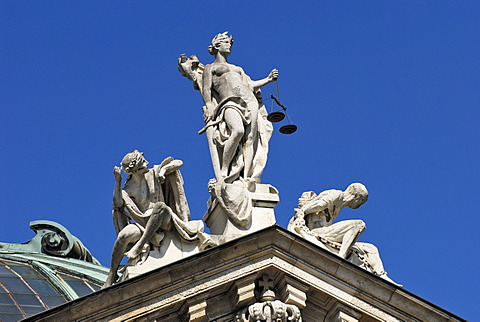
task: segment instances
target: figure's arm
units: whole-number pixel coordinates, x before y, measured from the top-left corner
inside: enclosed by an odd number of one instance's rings
[[[319,213],[320,212],[326,209],[328,205],[328,201],[324,198],[323,197],[319,198],[317,198],[321,196],[319,196],[306,203],[301,209],[305,214]]]
[[[173,160],[163,166],[157,166],[159,165],[154,166],[155,176],[163,183],[164,179],[165,181],[165,176],[177,170],[183,166],[183,161],[179,160]]]
[[[118,235],[121,230],[128,224],[128,219],[123,212],[124,204],[122,193],[121,183],[122,179],[121,175],[121,171],[119,167],[114,167],[114,171],[115,183],[113,198],[112,217],[114,225],[115,230]]]
[[[113,198],[113,209],[116,210],[120,210],[124,205],[122,194],[121,180],[122,182],[121,169],[115,165],[114,170],[115,184]]]
[[[206,106],[206,109],[204,117],[206,123],[212,119],[214,115],[215,109],[216,108],[214,102],[213,104],[212,95],[212,87],[213,81],[212,76],[211,65],[207,65],[205,68],[203,75],[202,86],[202,96]]]
[[[254,81],[252,81],[252,86],[254,90],[255,91],[268,84],[278,79],[278,71],[277,69],[273,69],[269,75],[265,78],[260,80]]]

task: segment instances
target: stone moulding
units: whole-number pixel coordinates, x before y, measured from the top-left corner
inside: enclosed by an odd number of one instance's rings
[[[302,321],[299,309],[295,306],[286,304],[278,300],[272,301],[267,301],[255,303],[251,305],[246,309],[239,314],[237,314],[235,321],[238,322],[257,322],[263,321],[270,322],[274,321],[277,322],[289,321],[298,322]]]
[[[292,304],[287,304],[277,299],[273,290],[273,279],[269,278],[268,275],[262,275],[256,282],[256,286],[257,292],[261,292],[260,301],[250,305],[236,314],[235,318],[235,322],[259,322],[263,321],[268,322],[285,322],[289,321],[296,322],[301,322],[302,320],[299,308]]]
[[[236,315],[258,301],[259,297],[255,282],[261,275],[268,275],[271,279],[279,301],[299,308],[302,317],[315,317],[316,321],[335,316],[343,317],[348,316],[362,321],[464,321],[454,315],[358,267],[280,227],[273,226],[189,257],[53,309],[31,317],[30,321],[98,320],[121,321],[147,320],[170,321],[234,321]]]

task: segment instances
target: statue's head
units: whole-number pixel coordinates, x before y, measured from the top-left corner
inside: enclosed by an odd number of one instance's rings
[[[301,196],[298,200],[298,207],[301,208],[308,202],[310,201],[317,196],[315,192],[311,191],[306,191],[308,192],[303,192]]]
[[[124,172],[128,174],[132,174],[138,172],[146,172],[148,169],[148,161],[146,161],[144,157],[144,153],[137,150],[133,150],[135,151],[126,154],[121,163],[122,168]]]
[[[348,207],[355,209],[359,207],[363,204],[368,200],[368,191],[364,185],[360,183],[352,183],[352,184],[348,186],[345,192],[348,196],[347,198],[348,202]]]
[[[229,37],[228,32],[227,30],[226,32],[217,34],[212,40],[211,44],[208,49],[210,54],[212,55],[216,55],[219,50],[220,49],[222,44],[225,44],[226,47],[228,47],[228,54],[230,53],[230,49],[233,44],[233,39],[231,35]]]

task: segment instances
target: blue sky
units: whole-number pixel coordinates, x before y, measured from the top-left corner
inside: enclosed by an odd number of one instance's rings
[[[298,131],[289,137],[276,132],[271,139],[269,160],[261,180],[278,188],[281,200],[276,209],[277,223],[285,228],[301,193],[308,190],[344,189],[352,182],[363,182],[371,193],[368,202],[357,210],[344,210],[337,219],[362,218],[368,226],[360,240],[377,245],[390,277],[414,293],[470,321],[480,317],[476,295],[480,285],[478,277],[480,161],[478,120],[480,115],[480,3],[476,1],[233,1],[229,2],[157,1],[0,1],[0,103],[2,112],[0,132],[2,179],[0,183],[1,242],[25,242],[34,236],[27,223],[41,218],[62,223],[87,246],[102,263],[108,266],[115,235],[110,213],[113,184],[112,169],[129,150],[140,149],[153,166],[169,155],[184,161],[182,172],[193,219],[200,219],[206,210],[207,182],[213,175],[206,138],[196,133],[203,125],[200,94],[177,71],[177,56],[195,54],[205,64],[213,61],[206,48],[215,34],[229,30],[235,41],[229,61],[242,67],[254,80],[266,77],[272,68],[278,68],[280,97]],[[270,84],[262,90],[266,97],[276,89]]]

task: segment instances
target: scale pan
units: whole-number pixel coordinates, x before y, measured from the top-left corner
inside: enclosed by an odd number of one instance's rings
[[[268,114],[267,119],[268,120],[271,122],[278,122],[282,121],[285,117],[285,114],[282,112],[276,111],[278,112],[275,112]]]
[[[279,130],[282,134],[290,134],[294,133],[297,129],[297,126],[292,124],[290,124],[282,126]]]

